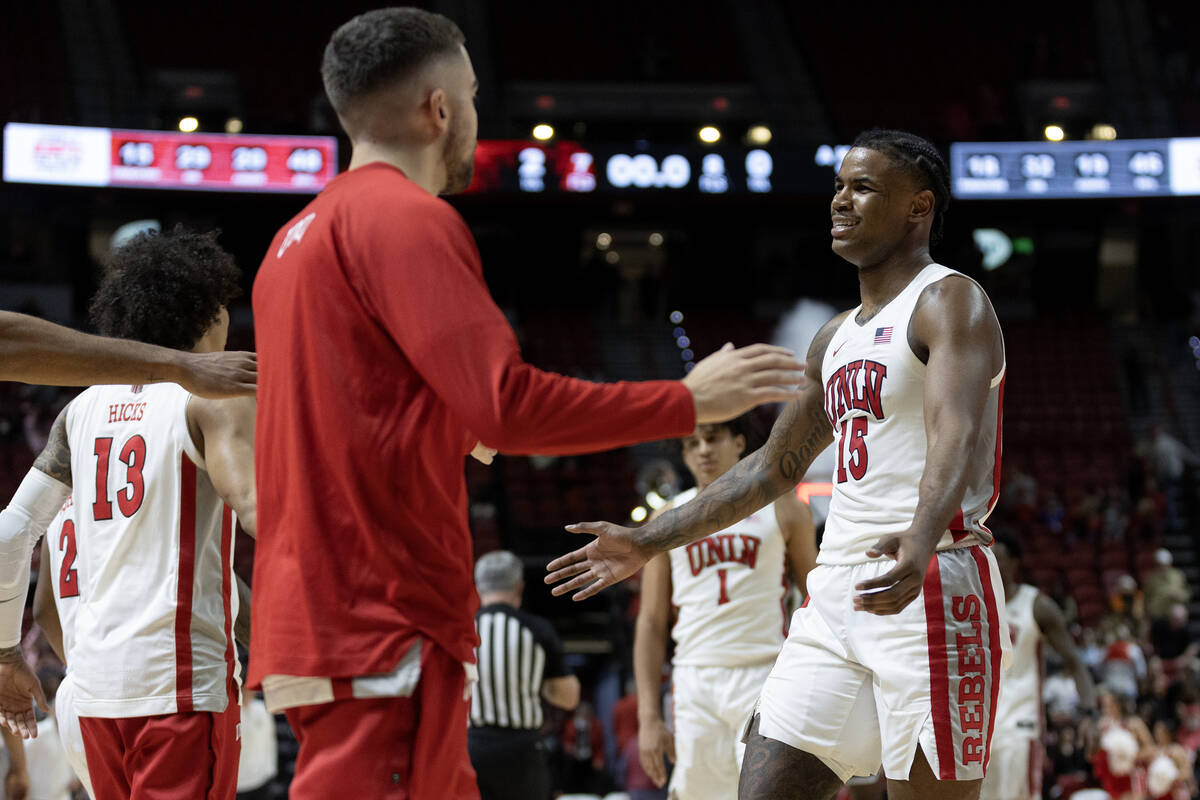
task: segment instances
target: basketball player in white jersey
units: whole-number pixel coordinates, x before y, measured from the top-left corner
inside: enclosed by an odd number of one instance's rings
[[[33,606],[34,617],[51,648],[67,668],[67,673],[59,685],[54,698],[54,718],[61,743],[71,767],[91,797],[93,790],[88,773],[81,729],[75,706],[74,676],[70,672],[69,654],[74,640],[74,621],[79,595],[77,559],[77,538],[73,514],[73,499],[69,496],[51,523],[43,539],[40,565]]]
[[[76,539],[74,570],[80,593],[70,659],[88,767],[97,800],[124,798],[233,798],[236,792],[238,689],[232,630],[237,604],[232,565],[234,510],[248,533],[256,532],[253,450],[254,400],[201,401],[174,383],[149,386],[98,386],[83,392],[58,416],[47,444],[0,521],[0,599],[28,580],[29,551],[67,495],[73,495]],[[102,333],[200,353],[223,351],[228,328],[227,302],[238,294],[240,272],[212,234],[176,233],[138,238],[112,254],[106,275],[92,304],[92,316]],[[27,702],[41,694],[12,679],[0,683],[0,706],[6,724],[28,734],[31,714],[17,703],[23,691]],[[19,602],[0,603],[0,648],[20,634]]]
[[[838,169],[831,206],[833,251],[857,267],[862,305],[835,317],[818,333],[809,352],[806,385],[782,413],[767,443],[683,506],[634,531],[605,523],[583,523],[567,529],[597,535],[588,545],[551,563],[547,582],[566,581],[553,590],[585,598],[633,573],[652,556],[727,527],[794,488],[815,455],[836,438],[838,453],[832,501],[816,568],[808,576],[809,603],[794,614],[787,641],[766,683],[750,730],[738,791],[742,800],[831,797],[848,777],[885,770],[891,800],[975,800],[986,771],[1003,653],[1009,647],[1001,584],[985,523],[999,492],[1001,390],[1006,365],[1000,325],[980,285],[934,261],[929,252],[950,197],[948,169],[935,147],[920,137],[893,130],[860,134]]]
[[[1033,586],[1017,582],[1021,553],[1019,542],[1008,534],[998,534],[993,547],[1004,585],[1006,609],[1013,645],[1013,660],[1001,684],[996,713],[996,724],[989,771],[983,782],[980,800],[1040,800],[1044,752],[1044,719],[1042,695],[1043,662],[1042,643],[1047,642],[1060,656],[1064,670],[1073,677],[1080,700],[1079,707],[1085,717],[1094,720],[1098,714],[1095,686],[1088,669],[1078,654],[1061,611],[1050,598]]]
[[[677,800],[726,799],[735,796],[742,753],[741,732],[784,639],[787,619],[784,602],[789,578],[801,589],[816,556],[815,533],[810,509],[791,492],[776,500],[772,509],[764,509],[718,533],[651,559],[643,570],[640,603],[635,630],[634,663],[638,694],[639,752],[644,770],[659,787],[666,782],[664,756],[675,762],[669,795]],[[746,450],[750,419],[744,415],[727,423],[703,425],[681,441],[683,459],[697,486],[678,495],[655,515],[687,502],[739,461]],[[678,613],[669,634],[675,639],[672,680],[673,732],[668,730],[661,711],[659,692],[672,609]]]

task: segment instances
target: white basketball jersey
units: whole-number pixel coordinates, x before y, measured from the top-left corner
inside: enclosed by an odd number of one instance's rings
[[[832,480],[834,488],[818,559],[819,564],[853,564],[869,561],[866,552],[881,536],[901,533],[911,525],[917,509],[919,484],[924,471],[927,445],[924,417],[924,386],[926,367],[912,352],[907,335],[910,318],[924,288],[958,272],[932,263],[915,276],[907,286],[863,326],[854,321],[861,305],[848,315],[830,339],[822,364],[826,414],[833,428],[836,463]],[[978,444],[966,467],[969,479],[960,510],[937,545],[938,550],[992,541],[992,536],[984,524],[995,505],[999,492],[1001,445],[1001,419],[1004,367],[990,384]]]
[[[1034,603],[1038,595],[1038,589],[1022,583],[1006,602],[1006,609],[1012,640],[1012,663],[1000,682],[996,719],[996,734],[1020,734],[1030,737],[1041,737],[1043,726],[1042,682],[1043,678],[1042,635],[1034,617]]]
[[[68,406],[66,419],[72,462],[79,598],[71,665],[78,689],[76,707],[80,716],[118,718],[198,711],[222,712],[236,695],[237,668],[231,629],[238,605],[232,569],[234,517],[213,488],[204,461],[192,441],[185,421],[189,394],[175,383],[144,386],[101,386],[88,389]]]
[[[672,602],[679,614],[671,632],[676,644],[674,665],[731,667],[767,663],[775,659],[784,641],[786,620],[783,602],[786,589],[785,544],[772,506],[768,506],[729,528],[669,552],[672,583]],[[698,491],[693,488],[675,496],[674,505],[679,507],[694,498]]]
[[[68,669],[73,666],[71,652],[74,641],[74,622],[80,594],[79,588],[77,560],[78,555],[77,532],[73,517],[73,498],[68,498],[46,531],[50,563],[42,566],[46,570],[53,589],[53,594],[62,632],[62,642]]]

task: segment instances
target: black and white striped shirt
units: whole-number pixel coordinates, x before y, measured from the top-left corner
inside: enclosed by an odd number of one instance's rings
[[[501,602],[482,607],[476,615],[476,625],[480,640],[477,656],[479,679],[472,696],[470,722],[472,727],[493,727],[535,731],[542,726],[543,716],[540,691],[544,680],[568,675],[563,656],[562,645],[550,622]]]

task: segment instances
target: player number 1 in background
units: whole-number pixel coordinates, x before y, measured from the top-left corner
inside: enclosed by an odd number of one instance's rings
[[[721,568],[717,570],[720,590],[719,593],[718,605],[727,604],[730,600],[727,591],[727,569]]]

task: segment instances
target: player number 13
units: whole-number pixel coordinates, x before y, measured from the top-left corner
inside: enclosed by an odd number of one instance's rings
[[[145,465],[146,453],[146,443],[141,435],[134,435],[123,444],[119,451],[118,459],[126,468],[126,485],[116,493],[117,505],[122,515],[128,518],[138,511],[143,500],[145,487],[142,471]],[[108,477],[113,441],[113,437],[100,437],[95,440],[94,454],[97,460],[96,469],[96,499],[92,506],[94,519],[98,521],[113,519],[112,503],[108,493]]]

